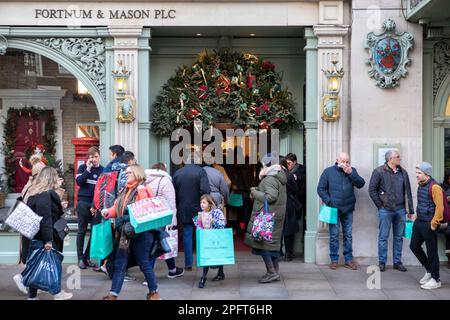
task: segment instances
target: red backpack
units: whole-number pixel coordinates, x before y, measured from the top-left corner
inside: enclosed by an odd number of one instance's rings
[[[103,209],[112,207],[117,196],[117,182],[119,171],[112,171],[114,172],[103,173],[100,175],[95,186],[94,193],[94,208],[98,210],[102,210]]]
[[[446,195],[444,190],[439,186],[442,192],[444,205],[443,203],[444,210],[443,213],[443,222],[446,223],[450,222],[450,206],[448,203]],[[430,183],[429,188],[429,194],[431,198],[432,199],[433,199],[432,194],[432,189],[433,185],[437,184],[433,179]]]

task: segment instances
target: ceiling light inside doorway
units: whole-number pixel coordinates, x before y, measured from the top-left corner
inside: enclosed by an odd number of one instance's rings
[[[257,35],[255,33],[251,33],[250,32],[249,36],[253,37]]]
[[[196,36],[200,36],[198,37],[202,36],[202,33],[196,33]]]
[[[88,90],[83,84],[80,80],[78,80],[77,91],[78,94],[81,95],[85,95],[89,94],[89,91]]]

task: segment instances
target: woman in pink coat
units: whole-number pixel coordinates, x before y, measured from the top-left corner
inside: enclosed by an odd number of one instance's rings
[[[176,204],[175,191],[172,181],[171,176],[167,173],[165,164],[161,163],[156,163],[149,169],[145,170],[146,176],[147,176],[146,185],[150,187],[155,197],[160,196],[164,197],[167,201],[173,213],[172,224],[167,227],[167,231],[172,230],[177,230]],[[168,274],[168,278],[175,278],[180,277],[185,273],[183,268],[176,267],[175,262],[175,258],[170,258],[165,260],[169,271]]]

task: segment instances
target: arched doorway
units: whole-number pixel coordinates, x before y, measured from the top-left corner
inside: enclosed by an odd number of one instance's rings
[[[15,159],[11,166],[6,166],[6,174],[14,182],[10,186],[10,193],[20,193],[28,180],[30,165],[28,161],[36,145],[53,146],[50,156],[56,161],[61,161],[57,166],[64,177],[68,199],[70,204],[74,194],[73,166],[74,162],[74,147],[71,143],[71,138],[85,136],[99,138],[99,130],[97,122],[100,118],[100,111],[93,96],[87,88],[92,86],[80,79],[60,63],[43,55],[30,51],[9,46],[5,53],[0,56],[0,71],[2,75],[0,82],[1,115],[5,118],[14,117],[14,128],[10,123],[2,121],[0,130],[3,135],[2,143],[10,138],[7,144]],[[3,153],[2,162],[7,157]],[[21,159],[25,169],[20,165]]]
[[[438,90],[434,104],[433,121],[433,151],[432,158],[434,178],[441,182],[443,178],[445,170],[450,168],[450,73],[449,73]]]

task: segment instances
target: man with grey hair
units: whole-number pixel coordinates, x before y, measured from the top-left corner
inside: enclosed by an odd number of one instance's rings
[[[353,262],[352,247],[352,232],[353,212],[355,207],[356,199],[354,192],[354,187],[361,188],[364,186],[365,182],[363,178],[359,176],[355,168],[351,166],[349,156],[347,153],[342,152],[337,155],[336,163],[332,166],[325,169],[321,175],[317,189],[318,194],[324,203],[328,206],[338,209],[338,213],[337,224],[329,224],[330,241],[329,246],[331,263],[329,267],[333,270],[337,269],[339,254],[339,228],[341,223],[343,230],[343,251],[345,262],[345,267],[353,270],[357,270],[357,265]]]
[[[378,249],[380,271],[384,272],[386,268],[389,235],[391,227],[393,228],[393,257],[394,269],[404,272],[408,270],[403,265],[401,260],[402,256],[403,238],[405,228],[406,214],[412,216],[414,212],[410,181],[406,170],[400,166],[401,160],[400,153],[396,150],[388,150],[385,155],[385,164],[376,168],[372,174],[369,185],[369,194],[372,200],[378,209],[379,221],[379,226]]]

